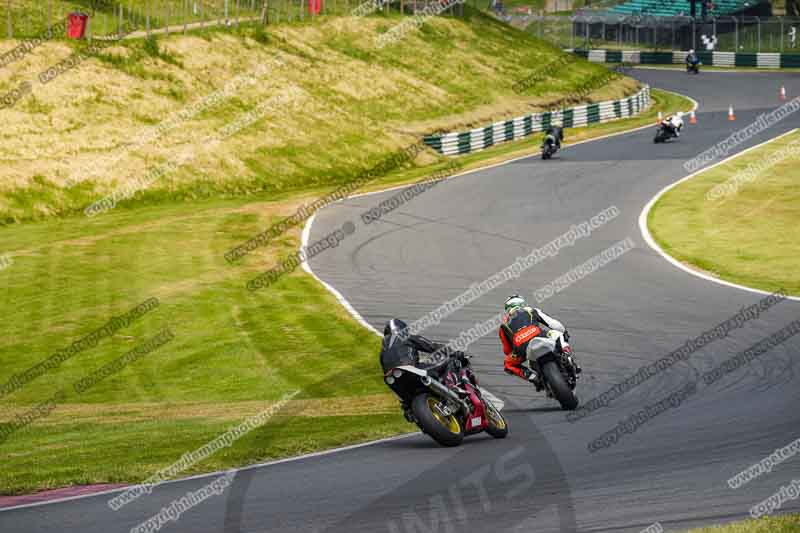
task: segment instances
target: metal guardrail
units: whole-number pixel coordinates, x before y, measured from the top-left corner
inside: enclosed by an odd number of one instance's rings
[[[800,68],[800,53],[759,53],[705,52],[700,51],[698,55],[703,65],[729,67],[784,68]],[[688,51],[672,51],[660,52],[633,50],[605,50],[601,49],[585,50],[569,50],[565,50],[572,52],[593,62],[600,63],[660,64],[684,64]]]
[[[636,115],[650,106],[650,87],[646,86],[636,94],[626,98],[555,111],[531,114],[464,132],[457,132],[434,136],[425,136],[424,143],[444,155],[458,155],[482,150],[494,145],[524,137],[545,130],[552,125],[559,125],[565,127],[575,127],[624,118]]]

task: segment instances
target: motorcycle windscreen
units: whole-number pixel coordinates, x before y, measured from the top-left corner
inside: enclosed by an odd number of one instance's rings
[[[416,350],[404,342],[396,342],[390,346],[384,345],[382,349],[380,359],[383,372],[385,373],[394,368],[405,365],[417,366],[419,361],[419,357]]]

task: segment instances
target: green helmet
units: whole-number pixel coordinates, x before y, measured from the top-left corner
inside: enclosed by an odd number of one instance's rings
[[[525,299],[517,294],[508,297],[504,305],[504,310],[507,314],[514,309],[526,305]]]

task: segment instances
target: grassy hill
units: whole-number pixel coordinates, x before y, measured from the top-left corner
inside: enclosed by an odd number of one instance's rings
[[[35,82],[31,94],[3,113],[4,126],[0,136],[0,221],[16,221],[75,213],[116,187],[142,175],[187,148],[195,152],[193,160],[160,179],[135,198],[137,205],[188,199],[249,194],[271,195],[346,182],[352,170],[384,157],[429,131],[475,126],[543,107],[604,68],[583,61],[570,64],[559,76],[529,89],[522,97],[511,90],[513,83],[562,53],[540,41],[479,14],[465,20],[433,19],[397,44],[377,49],[373,38],[400,22],[400,17],[334,18],[323,24],[271,26],[269,33],[244,27],[239,33],[211,32],[166,38],[159,42],[136,40],[113,46],[45,85]],[[49,43],[9,67],[0,85],[1,95],[72,53],[68,43]],[[138,144],[140,138],[163,120],[225,87],[226,83],[256,71],[260,66],[264,71],[201,112],[175,124],[154,142]],[[292,96],[269,109],[257,123],[209,150],[206,137],[268,98],[287,92]],[[599,89],[589,97],[598,101],[633,91],[633,80],[620,80]],[[87,177],[87,169],[116,151],[123,154]],[[66,188],[67,179],[77,174],[82,186]],[[0,54],[14,43],[1,43]]]

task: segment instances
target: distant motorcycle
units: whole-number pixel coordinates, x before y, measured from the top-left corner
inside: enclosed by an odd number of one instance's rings
[[[414,423],[425,433],[442,446],[458,446],[466,435],[476,434],[485,431],[494,438],[505,438],[509,427],[500,411],[503,403],[478,387],[477,379],[470,367],[452,358],[427,368],[405,365],[390,369],[384,376],[384,381],[400,399],[404,414],[408,421]]]
[[[558,146],[555,139],[556,138],[552,135],[549,134],[545,136],[543,143],[541,147],[541,156],[543,160],[550,159],[558,150]]]
[[[579,401],[574,391],[580,369],[573,359],[573,352],[571,346],[564,339],[563,335],[555,330],[550,330],[547,334],[555,339],[555,349],[552,349],[552,343],[539,343],[528,348],[528,358],[523,364],[540,375],[542,385],[547,396],[556,399],[564,410],[573,410],[578,407]]]
[[[673,128],[665,123],[660,123],[657,129],[656,135],[654,139],[654,143],[662,143],[672,138],[677,137]]]
[[[699,66],[702,64],[699,62],[695,63],[687,63],[687,65],[686,69],[688,74],[699,74]]]

